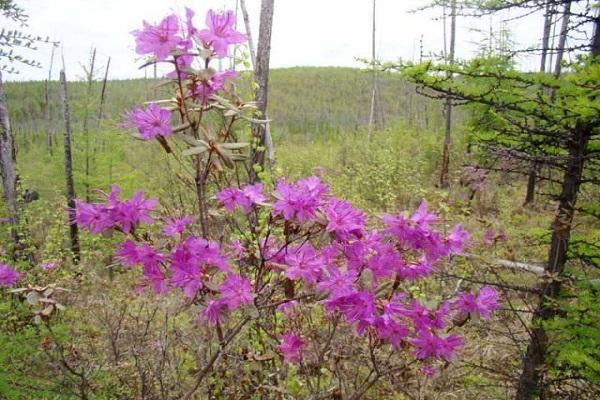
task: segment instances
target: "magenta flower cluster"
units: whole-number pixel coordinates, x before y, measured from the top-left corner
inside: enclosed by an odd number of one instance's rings
[[[461,293],[454,299],[448,299],[434,306],[424,304],[403,290],[401,283],[424,278],[441,265],[444,258],[461,253],[470,240],[468,232],[458,224],[445,235],[437,230],[438,219],[423,202],[413,215],[387,215],[383,217],[383,231],[368,230],[363,212],[330,194],[327,186],[318,177],[308,177],[295,182],[279,181],[273,193],[267,194],[261,184],[222,189],[216,196],[227,213],[269,213],[269,233],[279,226],[297,233],[263,237],[256,243],[234,240],[224,252],[218,243],[186,233],[193,219],[188,217],[167,220],[162,229],[165,236],[159,247],[148,242],[125,241],[117,251],[117,257],[125,267],[142,266],[141,287],[152,286],[158,294],[177,288],[188,298],[204,303],[198,317],[199,322],[214,325],[224,324],[231,312],[253,304],[260,307],[262,294],[283,289],[277,287],[284,279],[292,283],[298,293],[315,293],[326,314],[337,314],[360,335],[373,334],[397,350],[410,348],[414,356],[428,366],[433,366],[436,360],[450,361],[463,342],[459,336],[445,334],[448,325],[455,315],[467,313],[488,319],[499,304],[499,294],[492,287],[483,287],[476,294]],[[156,207],[156,201],[143,200],[138,193],[132,200],[118,201],[114,189],[104,205],[78,202],[79,218],[90,231],[97,233],[110,229],[117,229],[127,233],[140,222],[151,221],[147,211]],[[280,349],[285,363],[298,363],[302,358],[302,351],[311,344],[296,331],[283,334]],[[269,279],[257,287],[256,274],[247,272],[244,261],[257,258],[267,268]],[[292,315],[305,304],[300,300],[288,299],[278,309],[285,315]],[[297,240],[303,233],[314,233],[320,240]],[[114,211],[127,204],[126,211]]]
[[[186,7],[185,21],[181,22],[175,14],[169,15],[156,25],[143,21],[143,29],[132,32],[136,42],[136,52],[141,55],[152,56],[152,62],[167,62],[176,68],[167,74],[168,78],[179,81],[181,88],[185,88],[185,98],[200,103],[203,107],[208,103],[213,95],[225,89],[228,82],[237,78],[237,72],[230,70],[216,72],[208,67],[212,59],[227,57],[230,46],[243,43],[247,40],[247,36],[235,30],[235,13],[231,10],[222,12],[208,11],[206,18],[206,27],[200,30],[193,24],[194,12]],[[136,129],[143,140],[162,139],[172,134],[170,125],[171,111],[153,103],[144,109],[136,107],[126,115],[125,127]],[[195,58],[201,58],[202,71],[196,71],[192,68]]]
[[[127,200],[119,200],[120,189],[117,185],[113,185],[111,192],[107,196],[107,201],[104,203],[87,203],[80,200],[76,200],[76,219],[78,224],[91,232],[96,234],[106,232],[116,228],[126,233],[133,231],[138,224],[145,223],[152,223],[153,219],[150,214],[158,204],[157,199],[145,199],[142,191],[133,194],[135,195]]]
[[[19,272],[12,268],[7,265],[0,262],[0,287],[10,287],[16,284],[16,282],[20,279],[21,275]]]

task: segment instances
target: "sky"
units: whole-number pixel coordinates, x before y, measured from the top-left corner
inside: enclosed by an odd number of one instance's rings
[[[235,9],[237,0],[18,0],[29,16],[29,32],[48,37],[61,43],[56,54],[52,78],[57,80],[61,53],[64,57],[67,74],[70,80],[81,79],[84,74],[82,66],[88,63],[92,46],[97,49],[97,63],[104,65],[109,55],[112,59],[109,77],[113,79],[144,77],[145,71],[138,68],[143,62],[134,50],[134,39],[130,32],[142,27],[142,20],[155,23],[172,12],[182,15],[186,5],[196,11],[195,25],[202,27],[207,9]],[[341,66],[360,67],[364,65],[356,58],[369,57],[371,52],[372,0],[275,0],[271,58],[271,68],[302,66]],[[377,13],[376,52],[379,59],[386,61],[402,59],[418,59],[421,36],[425,53],[441,53],[443,46],[442,9],[409,12],[427,4],[430,0],[377,0]],[[457,55],[461,58],[470,57],[477,48],[475,43],[481,39],[481,35],[474,32],[472,28],[488,29],[490,18],[486,17],[481,19],[458,18],[457,37]],[[20,73],[7,76],[5,80],[42,80],[47,78],[51,55],[51,46],[41,44],[33,56],[44,65],[42,69],[18,66]],[[542,29],[541,18],[529,17],[512,26],[514,38],[520,45],[534,45]],[[255,41],[258,35],[260,0],[246,0]],[[500,15],[490,22],[498,29],[510,15]],[[237,30],[245,31],[240,11]],[[523,59],[522,64],[527,67],[528,61]]]

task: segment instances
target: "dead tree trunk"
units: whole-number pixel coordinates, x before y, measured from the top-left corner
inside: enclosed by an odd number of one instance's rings
[[[71,127],[66,78],[64,70],[60,70],[61,99],[63,105],[64,131],[64,160],[66,184],[67,210],[70,228],[71,249],[73,254],[73,262],[78,263],[80,259],[80,250],[78,232],[78,227],[76,219],[75,190],[74,186],[72,160],[71,139],[72,134]]]
[[[53,135],[51,123],[51,114],[50,110],[49,93],[49,88],[50,82],[52,78],[52,69],[54,57],[55,48],[56,47],[52,46],[51,58],[50,63],[48,74],[48,78],[45,83],[45,107],[44,107],[46,122],[46,145],[50,155],[52,155],[53,141]]]
[[[8,109],[3,87],[2,75],[0,71],[0,171],[2,178],[4,196],[9,220],[11,224],[11,235],[15,248],[18,244],[19,236],[17,226],[19,219],[19,212],[17,194],[18,196],[17,185],[18,181],[16,165],[16,150],[14,144],[14,139],[10,124]]]
[[[516,400],[532,400],[539,394],[541,386],[542,370],[545,360],[548,343],[548,338],[542,323],[554,317],[556,313],[553,303],[558,296],[561,288],[561,280],[568,257],[568,249],[579,189],[582,182],[582,177],[588,150],[588,144],[600,121],[587,121],[577,123],[572,132],[568,145],[568,157],[564,171],[558,209],[552,225],[552,237],[545,272],[548,276],[558,277],[541,283],[541,293],[538,305],[533,315],[530,342],[527,349],[517,390]],[[595,57],[600,56],[600,19],[595,20],[591,55]]]
[[[549,50],[550,34],[553,18],[553,7],[548,3],[546,6],[543,31],[542,46],[540,65],[540,72],[542,73],[546,72],[546,67]],[[524,206],[533,203],[535,196],[535,190],[537,179],[538,162],[535,159],[530,162],[527,186],[526,195]]]
[[[440,174],[440,188],[449,188],[449,174],[450,154],[451,138],[452,116],[452,99],[450,95],[446,96],[445,109],[445,131],[442,158],[442,162]],[[456,0],[453,0],[451,4],[450,48],[448,54],[447,61],[449,65],[453,65],[455,56],[456,32],[456,23],[457,5]],[[448,77],[451,78],[451,72]]]
[[[375,115],[375,111],[377,91],[377,72],[375,63],[376,51],[376,0],[373,0],[372,5],[372,47],[371,51],[372,67],[371,97],[369,118],[368,129],[368,142],[372,141],[371,140]]]
[[[100,128],[101,121],[103,117],[103,109],[105,102],[106,97],[106,93],[107,81],[111,58],[109,57],[106,65],[105,72],[102,85],[100,100],[98,109],[97,120],[97,127]]]
[[[257,105],[257,113],[260,118],[267,117],[269,68],[274,0],[262,0],[261,7],[259,35],[254,75],[258,86],[255,93],[255,98]],[[255,141],[251,147],[250,181],[253,182],[259,180],[256,168],[260,170],[264,169],[265,163],[265,149],[267,141],[267,126],[262,124],[255,124],[252,128],[252,135]]]
[[[85,194],[86,202],[90,202],[90,156],[91,158],[90,152],[91,146],[89,128],[89,113],[90,103],[92,99],[92,88],[94,77],[94,70],[96,54],[96,50],[95,47],[92,51],[89,68],[86,72],[87,88],[85,103],[83,122],[83,131],[85,139]]]

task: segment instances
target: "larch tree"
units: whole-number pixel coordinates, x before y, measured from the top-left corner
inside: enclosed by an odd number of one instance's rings
[[[533,315],[528,327],[527,349],[523,356],[520,376],[516,384],[515,399],[554,398],[548,383],[548,350],[560,336],[547,330],[548,324],[563,317],[560,304],[562,287],[587,268],[600,266],[598,254],[599,243],[577,233],[579,218],[600,218],[597,205],[600,180],[600,77],[600,19],[597,1],[579,0],[481,0],[460,2],[464,15],[485,15],[507,10],[524,15],[543,15],[550,8],[558,8],[562,15],[553,73],[521,71],[511,64],[495,58],[479,58],[455,64],[430,62],[420,63],[388,64],[389,69],[400,71],[410,80],[441,95],[450,96],[463,104],[482,106],[494,121],[494,128],[480,132],[475,140],[482,159],[510,160],[514,166],[512,171],[527,176],[533,161],[551,173],[536,179],[544,181],[552,199],[556,201],[556,212],[549,230],[548,253],[544,267],[545,275],[537,284],[537,301],[532,305]],[[584,356],[593,357],[592,349],[582,349]],[[567,356],[556,374],[570,362]],[[513,54],[533,51],[529,49],[516,49]],[[447,1],[435,2],[447,6],[454,2]],[[570,302],[578,301],[576,291]],[[592,255],[590,249],[596,249],[596,256]],[[570,363],[575,369],[583,366]],[[568,65],[564,59],[572,60]]]

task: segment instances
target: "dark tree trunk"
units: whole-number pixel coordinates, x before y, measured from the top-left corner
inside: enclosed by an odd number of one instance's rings
[[[559,199],[559,207],[552,226],[552,235],[547,264],[545,270],[547,275],[559,278],[563,274],[568,257],[568,248],[579,189],[581,184],[589,140],[600,124],[600,121],[590,121],[584,123],[580,122],[575,126],[568,144],[568,159],[565,167]],[[541,284],[541,293],[538,306],[533,314],[531,336],[525,357],[515,399],[520,400],[532,400],[539,394],[542,375],[541,369],[544,365],[548,342],[548,338],[542,323],[554,317],[556,310],[552,307],[552,303],[558,296],[561,286],[561,279],[554,279]],[[595,20],[591,55],[597,58],[600,54],[600,19]]]
[[[269,67],[271,43],[272,24],[273,18],[274,0],[262,0],[261,6],[259,36],[256,58],[255,71],[255,79],[258,85],[255,95],[255,99],[257,103],[257,113],[259,117],[263,118],[267,115]],[[256,182],[259,178],[255,166],[260,170],[264,170],[265,160],[266,125],[262,124],[255,124],[252,129],[254,141],[251,151],[250,182]]]
[[[103,117],[103,108],[105,103],[106,95],[107,80],[108,76],[111,58],[109,57],[106,65],[105,72],[102,85],[101,92],[100,100],[98,109],[97,120],[97,127],[100,128],[101,121]]]
[[[440,188],[449,188],[449,173],[450,155],[451,139],[452,117],[452,100],[450,96],[447,95],[445,105],[445,130],[440,177]],[[452,66],[454,63],[456,38],[456,23],[457,5],[456,0],[453,0],[451,4],[451,17],[450,40],[450,47],[447,59],[447,62]],[[449,77],[451,78],[451,73]]]
[[[552,24],[552,15],[555,8],[548,3],[546,6],[543,31],[542,46],[540,65],[540,72],[542,73],[546,72],[546,67],[549,49],[550,35]],[[525,206],[534,202],[537,178],[538,163],[537,160],[532,160],[530,163],[526,193],[524,204]]]
[[[3,190],[6,207],[11,225],[11,235],[16,248],[19,238],[17,226],[19,219],[19,210],[17,197],[18,193],[17,188],[18,179],[16,165],[16,150],[14,144],[14,138],[11,129],[7,104],[3,88],[2,75],[0,71],[0,171],[2,178]]]
[[[60,70],[61,99],[63,104],[63,113],[65,129],[64,134],[64,160],[66,184],[67,210],[70,228],[71,249],[73,254],[73,262],[78,263],[80,259],[80,250],[78,232],[78,226],[76,220],[75,190],[74,186],[72,160],[71,142],[72,130],[71,132],[70,113],[68,99],[66,76],[64,70]]]

